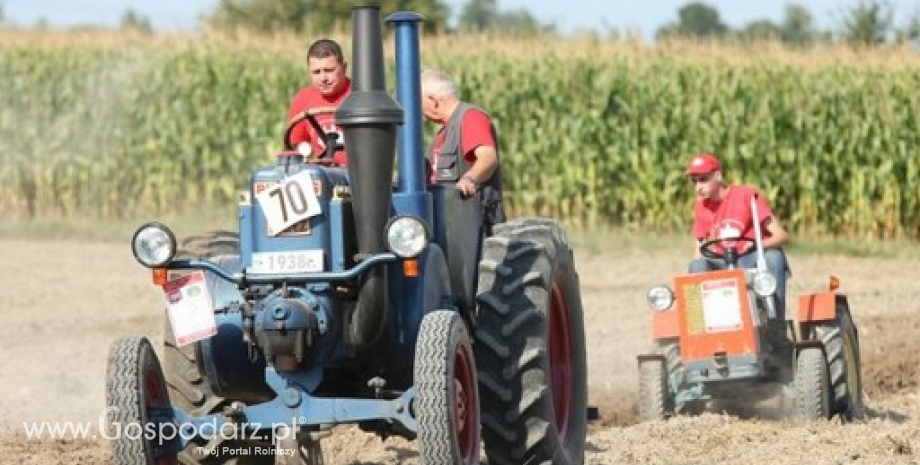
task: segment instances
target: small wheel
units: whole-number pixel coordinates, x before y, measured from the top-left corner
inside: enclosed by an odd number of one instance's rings
[[[456,464],[479,465],[480,438],[479,395],[477,385],[476,367],[469,335],[462,318],[457,312],[440,310],[429,313],[422,320],[416,345],[414,376],[417,393],[415,407],[418,420],[418,444],[420,460],[423,465]]]
[[[819,347],[805,347],[798,354],[794,382],[795,386],[796,414],[800,419],[809,420],[828,419],[831,414],[831,400],[828,369],[823,350]]]
[[[133,464],[144,463],[161,465],[176,464],[178,448],[176,439],[178,433],[167,392],[165,379],[156,355],[148,339],[144,337],[128,337],[117,340],[111,347],[108,356],[106,378],[106,404],[112,408],[107,434],[113,437],[113,457],[117,464]]]
[[[669,391],[667,370],[665,360],[659,359],[645,359],[639,361],[639,399],[638,412],[640,421],[651,421],[662,420],[673,415],[673,408]]]

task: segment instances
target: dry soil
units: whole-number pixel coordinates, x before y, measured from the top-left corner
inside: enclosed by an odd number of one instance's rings
[[[812,423],[783,420],[744,419],[714,414],[637,425],[636,411],[637,385],[636,356],[649,346],[649,313],[643,300],[646,288],[682,271],[686,258],[629,251],[598,253],[576,250],[576,265],[580,272],[588,340],[590,402],[600,408],[601,419],[591,424],[586,459],[588,464],[852,464],[920,464],[920,337],[920,274],[915,261],[790,255],[795,274],[790,284],[790,295],[823,288],[831,272],[840,277],[847,292],[860,337],[868,412],[867,419],[845,424],[836,420]],[[0,330],[4,358],[0,365],[0,463],[68,464],[109,462],[108,441],[99,438],[41,439],[27,437],[24,424],[44,422],[84,422],[96,428],[104,403],[104,370],[108,346],[118,337],[131,334],[146,335],[159,345],[162,325],[159,295],[150,282],[148,273],[135,263],[125,244],[21,241],[0,241],[0,256],[4,257],[0,310],[4,320]],[[418,464],[415,443],[392,438],[384,441],[351,428],[341,427],[324,443],[327,464]]]

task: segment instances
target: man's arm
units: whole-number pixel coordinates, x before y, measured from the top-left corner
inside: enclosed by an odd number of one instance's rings
[[[490,146],[480,146],[475,148],[473,152],[476,158],[476,161],[458,182],[457,187],[466,195],[471,195],[475,193],[477,186],[489,179],[496,170],[498,166],[498,158],[495,148]]]
[[[489,179],[497,169],[499,163],[491,121],[485,113],[477,110],[471,110],[464,115],[462,123],[462,135],[461,146],[464,153],[464,157],[467,162],[471,163],[471,167],[457,183],[457,187],[466,195],[471,195],[476,192],[476,187]]]
[[[496,170],[498,166],[498,158],[495,148],[491,146],[478,146],[473,152],[476,158],[475,162],[465,174],[471,177],[479,183],[481,183],[489,179]]]
[[[769,237],[764,237],[763,244],[764,248],[779,248],[785,245],[788,241],[788,234],[775,217],[772,216],[765,219],[762,224],[765,231],[769,232]]]

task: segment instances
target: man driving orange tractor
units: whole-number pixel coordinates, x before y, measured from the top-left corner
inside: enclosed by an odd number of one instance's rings
[[[764,255],[767,268],[776,279],[777,315],[781,322],[784,317],[786,284],[788,265],[782,246],[788,242],[788,234],[774,215],[766,199],[754,187],[738,184],[732,185],[724,181],[720,163],[717,157],[708,153],[694,155],[685,171],[694,185],[697,197],[694,207],[693,235],[697,242],[693,260],[690,264],[688,271],[694,273],[726,268],[727,263],[723,260],[705,256],[701,246],[709,241],[718,240],[712,246],[722,248],[737,246],[738,266],[742,268],[755,268],[757,257],[753,252],[755,235],[758,225],[762,231]],[[752,199],[756,199],[756,208],[752,208]],[[755,211],[757,215],[756,224],[753,216]]]

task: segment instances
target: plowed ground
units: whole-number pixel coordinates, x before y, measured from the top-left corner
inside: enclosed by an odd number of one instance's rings
[[[644,297],[647,287],[683,270],[685,258],[625,251],[598,253],[576,250],[576,265],[580,272],[588,341],[590,402],[600,408],[601,420],[592,423],[588,441],[587,464],[710,464],[714,463],[831,464],[916,464],[920,462],[920,290],[915,261],[790,255],[795,275],[790,284],[790,295],[822,288],[831,272],[839,276],[848,295],[861,341],[865,390],[869,409],[867,419],[848,424],[832,421],[809,424],[788,420],[755,420],[712,414],[653,423],[636,424],[637,374],[635,357],[649,346],[649,316]],[[69,464],[109,463],[108,441],[93,437],[104,405],[104,376],[107,348],[116,337],[131,334],[147,335],[159,347],[162,327],[159,295],[149,283],[149,275],[135,263],[125,244],[10,241],[0,241],[0,256],[4,257],[3,287],[0,291],[0,337],[4,355],[0,370],[0,463]],[[418,464],[415,443],[392,438],[384,441],[351,428],[341,427],[324,443],[327,464]],[[56,439],[27,437],[24,422],[83,422],[92,428],[86,438]]]

